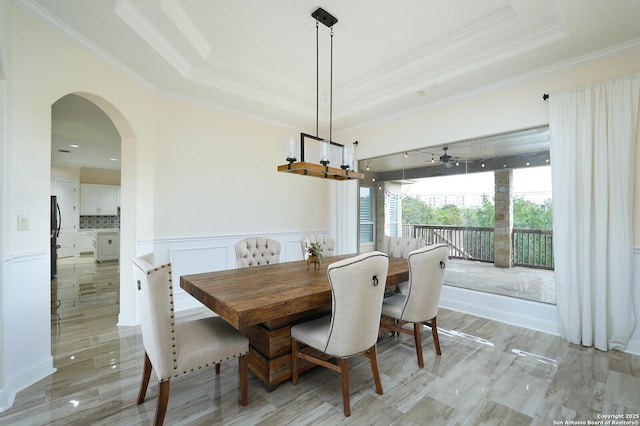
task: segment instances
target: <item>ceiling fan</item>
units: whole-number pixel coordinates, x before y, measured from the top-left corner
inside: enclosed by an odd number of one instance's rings
[[[447,153],[448,147],[445,146],[444,148],[443,146],[444,154],[439,157],[440,162],[447,168],[448,168],[452,167],[455,163],[456,167],[458,164],[458,160]]]
[[[431,160],[426,160],[423,162],[438,163],[443,164],[446,168],[450,168],[454,166],[458,166],[463,159],[459,157],[455,157],[448,154],[448,146],[442,147],[444,153],[437,158],[437,153],[419,150],[419,152],[426,154],[431,155]]]

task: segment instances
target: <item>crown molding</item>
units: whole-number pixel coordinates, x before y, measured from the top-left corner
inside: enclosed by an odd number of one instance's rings
[[[45,9],[36,2],[31,0],[15,0],[16,4],[27,13],[43,21],[44,23],[57,30],[77,44],[91,52],[106,63],[109,64],[124,74],[147,89],[154,92],[158,90],[156,86],[121,62],[117,60],[112,56],[94,43],[72,28]]]

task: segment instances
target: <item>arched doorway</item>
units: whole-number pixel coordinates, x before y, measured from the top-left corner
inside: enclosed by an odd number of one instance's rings
[[[102,126],[107,122],[115,129],[120,147],[120,156],[114,160],[119,162],[120,181],[119,204],[120,208],[118,220],[120,231],[120,264],[125,266],[119,268],[119,300],[115,303],[119,305],[118,325],[136,325],[135,294],[128,280],[131,276],[128,259],[132,258],[135,253],[135,219],[136,215],[135,196],[136,189],[135,168],[135,147],[136,139],[131,126],[127,120],[117,107],[101,96],[89,93],[77,92],[62,97],[56,103],[61,101],[69,96],[78,103],[87,105],[103,114]],[[55,125],[52,117],[52,130]]]

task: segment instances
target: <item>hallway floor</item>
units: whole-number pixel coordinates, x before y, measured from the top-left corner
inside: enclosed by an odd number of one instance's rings
[[[441,309],[438,318],[442,356],[435,356],[429,329],[423,331],[424,368],[418,368],[411,336],[386,337],[377,345],[384,395],[376,395],[367,359],[361,356],[352,359],[350,371],[351,417],[343,417],[339,375],[325,369],[316,369],[301,375],[297,387],[286,381],[270,393],[250,373],[249,406],[238,405],[237,362],[224,363],[218,377],[211,368],[173,380],[165,425],[282,425],[286,424],[425,425],[553,425],[556,420],[601,420],[601,415],[631,415],[637,426],[640,409],[640,357],[615,351],[605,352],[570,344],[559,337],[452,311]],[[142,369],[143,349],[139,327],[117,327],[119,283],[117,262],[95,263],[92,257],[60,261],[59,275],[52,288],[52,352],[57,372],[18,393],[13,408],[0,414],[0,425],[148,425],[153,421],[158,386],[153,375],[146,402],[140,406],[135,403]],[[177,314],[178,321],[209,315],[205,308]]]

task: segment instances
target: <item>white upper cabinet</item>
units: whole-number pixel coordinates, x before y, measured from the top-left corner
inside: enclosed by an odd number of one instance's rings
[[[101,185],[81,184],[81,204],[80,215],[117,215],[118,201],[118,193],[119,187],[110,185]]]

